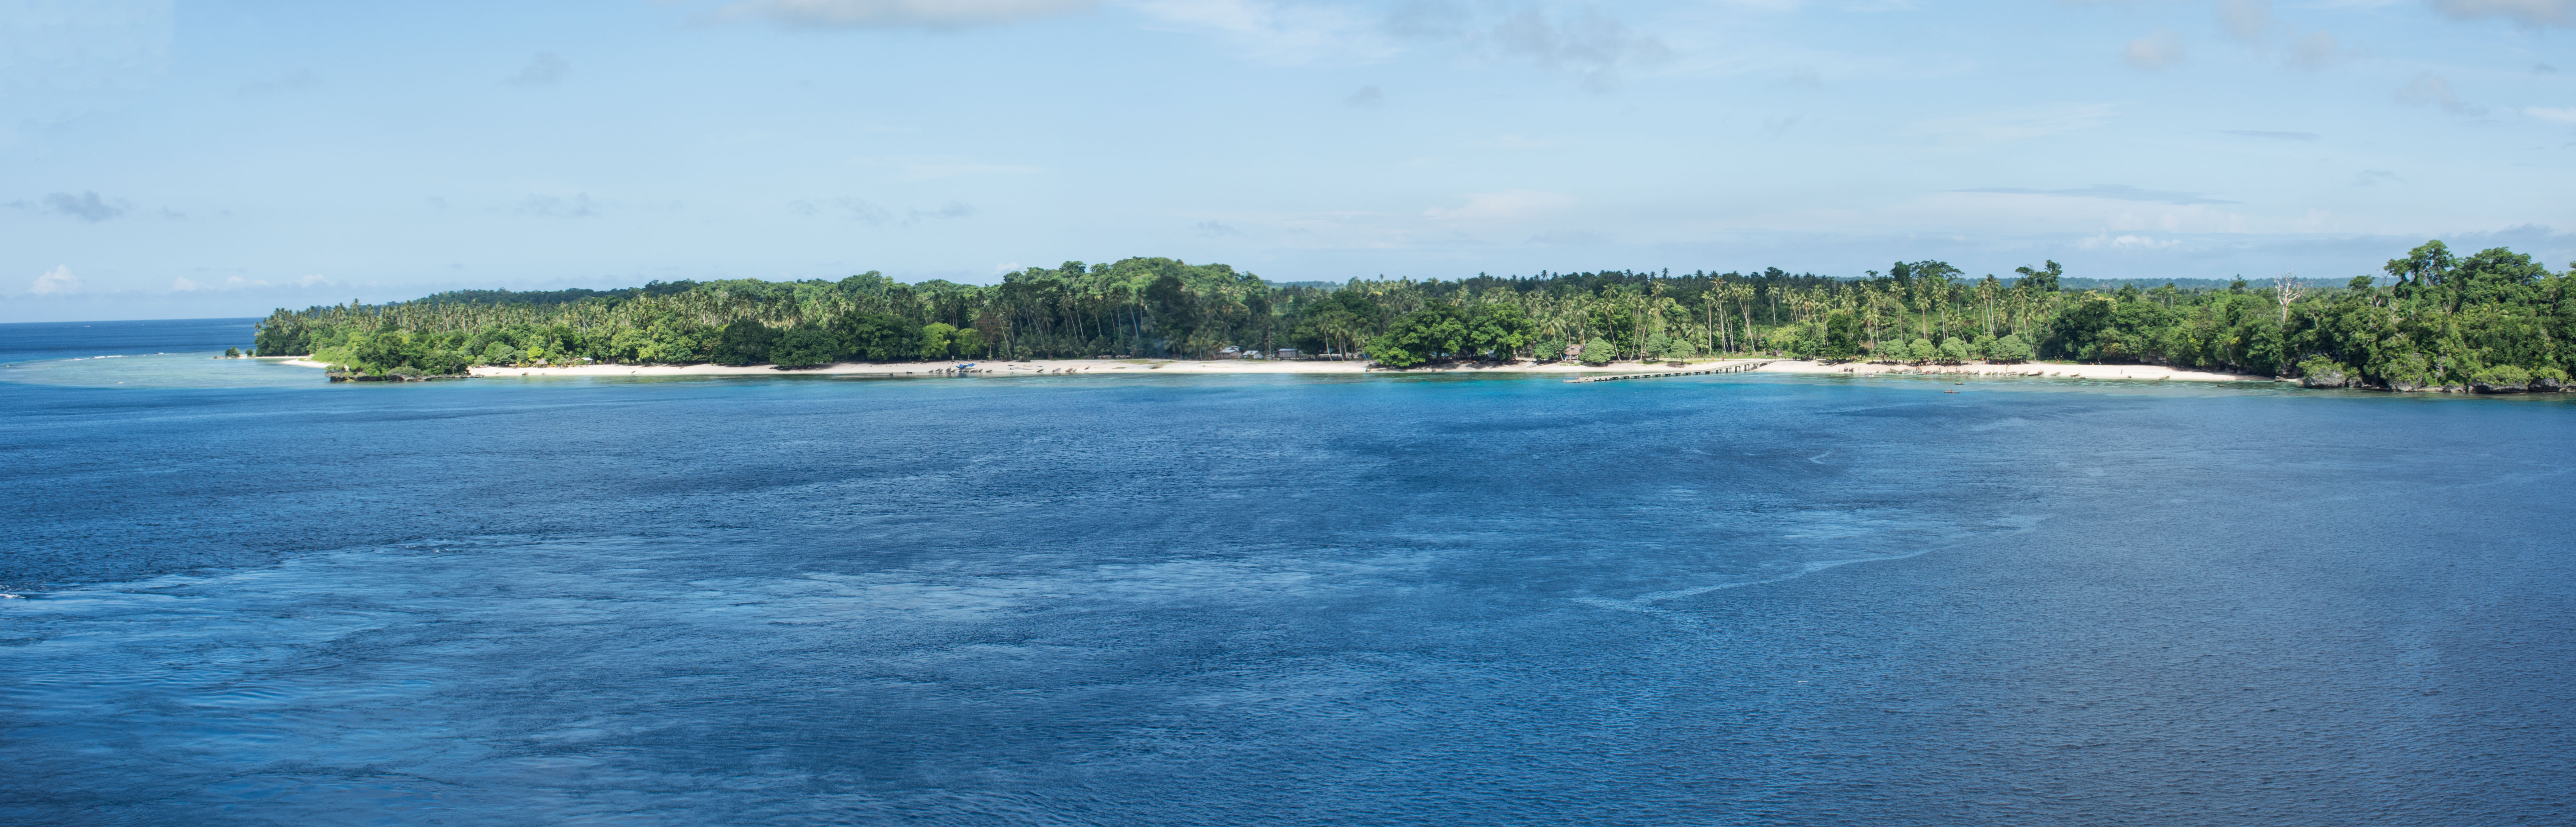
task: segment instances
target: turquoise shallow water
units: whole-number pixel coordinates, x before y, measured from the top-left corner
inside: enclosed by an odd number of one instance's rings
[[[1177,377],[965,379],[480,380],[396,386],[329,386],[312,372],[180,355],[126,363],[21,347],[57,361],[40,379],[0,366],[0,444],[13,492],[1,515],[0,815],[41,823],[741,823],[2476,824],[2568,821],[2576,608],[2568,570],[2570,406],[2558,399],[2409,398],[2217,386],[1716,377],[1575,386],[1547,379]],[[191,366],[242,371],[239,385],[186,387]]]

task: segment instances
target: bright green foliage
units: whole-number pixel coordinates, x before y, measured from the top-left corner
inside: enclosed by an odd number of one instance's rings
[[[1489,356],[1497,359],[1506,360],[1516,357],[1535,337],[1535,327],[1522,307],[1516,304],[1493,303],[1477,307],[1467,323],[1466,353]]]
[[[1541,361],[1551,361],[1563,358],[1567,346],[1565,341],[1561,338],[1550,337],[1539,341],[1535,347],[1534,358]]]
[[[1969,358],[1969,348],[1966,342],[1954,336],[1946,339],[1939,345],[1937,353],[1938,361],[1953,364],[1964,362]]]
[[[1904,346],[1902,360],[1918,363],[1928,363],[1938,357],[1938,348],[1928,339],[1918,338]]]
[[[952,336],[957,331],[956,327],[944,323],[934,322],[923,326],[917,353],[918,357],[925,360],[934,360],[948,358],[951,354],[953,345]]]
[[[1641,358],[1652,358],[1662,356],[1672,345],[1671,337],[1660,331],[1649,335],[1645,340],[1640,354]]]
[[[1414,367],[1430,360],[1464,353],[1468,347],[1469,331],[1466,322],[1454,308],[1432,307],[1406,315],[1385,333],[1370,340],[1364,349],[1371,360],[1381,365],[1399,368]]]
[[[2480,368],[2471,377],[2472,382],[2483,385],[2520,387],[2528,384],[2532,377],[2532,372],[2512,365],[2497,365]]]
[[[2006,334],[1994,342],[1990,349],[1989,358],[1998,361],[2011,363],[2028,361],[2033,355],[2032,348],[2017,334]]]

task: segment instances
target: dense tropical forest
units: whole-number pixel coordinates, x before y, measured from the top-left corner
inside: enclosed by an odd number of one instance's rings
[[[623,290],[461,291],[387,305],[345,305],[276,312],[259,325],[259,355],[307,355],[369,373],[457,374],[472,366],[601,363],[707,363],[807,368],[839,362],[1096,357],[1204,358],[1295,349],[1305,358],[1365,358],[1390,369],[1453,361],[1682,359],[1731,354],[1926,364],[2044,359],[2152,364],[2305,378],[2309,385],[2415,389],[2475,386],[2556,389],[2576,358],[2576,302],[2570,278],[2502,247],[2460,257],[2436,240],[2387,263],[2384,276],[2317,285],[2294,278],[2076,290],[2057,262],[1974,278],[1941,261],[1901,262],[1856,279],[1785,273],[1607,271],[1421,281],[1355,279],[1343,285],[1274,284],[1230,267],[1154,258],[1021,269],[992,286],[898,282],[873,272],[835,280],[670,282]]]

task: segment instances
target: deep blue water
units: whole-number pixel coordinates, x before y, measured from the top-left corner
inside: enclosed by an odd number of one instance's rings
[[[0,371],[0,604],[0,819],[75,824],[2028,824],[2565,824],[2576,818],[2576,577],[2569,570],[2576,408],[2561,398],[2429,398],[2215,386],[1714,377],[1577,385],[1541,378],[496,379],[394,386],[329,385],[308,370],[185,354],[69,363],[68,345],[18,340],[16,352],[58,355]]]

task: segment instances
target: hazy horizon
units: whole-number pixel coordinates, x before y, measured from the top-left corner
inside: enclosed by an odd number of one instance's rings
[[[0,321],[239,317],[316,304],[403,300],[449,289],[617,288],[664,280],[835,278],[876,269],[899,279],[990,283],[1014,268],[1152,255],[1228,264],[1279,282],[1602,270],[1785,270],[1849,277],[1897,260],[1945,259],[1975,277],[2054,259],[2081,278],[2264,279],[2287,272],[2338,284],[2431,237],[2468,249],[2505,245],[2561,268],[2576,258],[2569,152],[2576,149],[2576,63],[2550,57],[2576,23],[2572,0],[2052,3],[1958,7],[1899,1],[1848,3],[1275,2],[1263,0],[754,0],[310,9],[254,3],[20,3],[0,12],[0,149],[17,173],[0,194]]]

